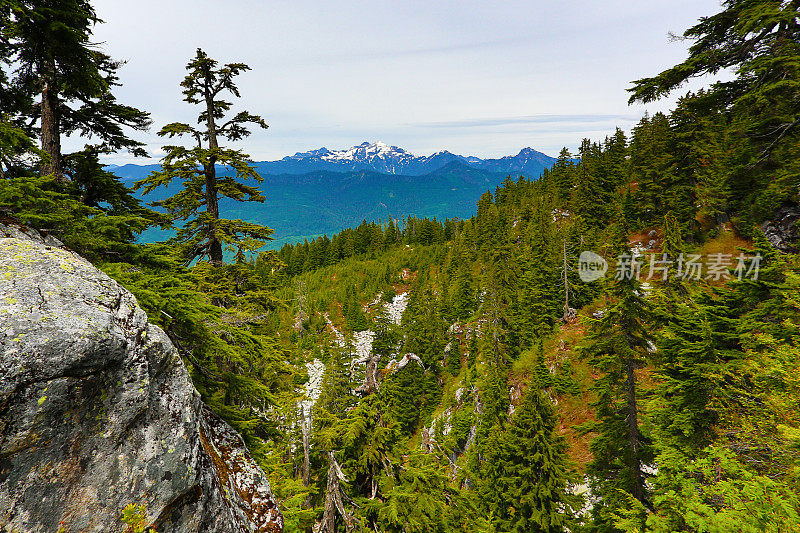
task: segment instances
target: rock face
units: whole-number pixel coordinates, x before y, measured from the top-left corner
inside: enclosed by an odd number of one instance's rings
[[[798,251],[798,222],[800,222],[800,206],[792,205],[786,205],[779,209],[771,219],[762,225],[762,229],[768,241],[779,250],[785,253],[792,253]]]
[[[282,532],[284,523],[264,474],[248,453],[240,436],[202,403],[178,354],[163,331],[151,324],[131,294],[78,255],[58,247],[58,242],[0,223],[0,532],[37,532],[119,532],[128,530],[119,513],[129,504],[144,504],[146,520],[160,532]]]

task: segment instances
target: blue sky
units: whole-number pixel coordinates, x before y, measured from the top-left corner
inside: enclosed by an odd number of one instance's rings
[[[238,78],[242,97],[236,105],[263,116],[271,127],[237,144],[257,160],[269,160],[323,146],[338,150],[365,141],[381,140],[423,156],[442,149],[465,155],[495,157],[515,153],[527,145],[554,156],[563,145],[575,149],[583,137],[601,138],[618,126],[629,129],[645,111],[669,110],[675,98],[646,106],[628,106],[626,89],[634,79],[652,75],[684,58],[690,43],[670,41],[668,32],[681,33],[699,18],[719,12],[718,0],[564,1],[473,1],[401,2],[193,0],[140,1],[95,0],[96,10],[105,23],[95,28],[95,38],[114,57],[128,62],[122,70],[118,99],[153,113],[154,129],[137,135],[157,159],[162,141],[154,134],[166,122],[194,120],[197,110],[181,100],[179,84],[184,75],[184,66],[198,46],[220,62],[243,61],[254,69]],[[133,162],[121,154],[108,162]],[[65,143],[67,150],[81,144],[77,139]],[[700,87],[706,80],[701,80],[685,89]]]

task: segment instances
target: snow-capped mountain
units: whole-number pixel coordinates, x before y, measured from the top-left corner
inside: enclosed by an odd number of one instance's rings
[[[416,158],[404,149],[378,141],[374,143],[365,142],[345,150],[330,150],[324,147],[317,150],[297,153],[292,156],[285,157],[282,161],[303,161],[309,163],[326,162],[345,167],[345,170],[359,170],[366,169],[389,174],[404,174],[408,166],[412,164]]]
[[[498,159],[483,159],[472,156],[465,157],[446,151],[441,151],[429,156],[416,156],[402,148],[378,141],[373,143],[366,142],[343,150],[331,150],[325,147],[305,152],[300,152],[277,161],[258,163],[258,169],[261,173],[272,174],[301,174],[320,170],[339,172],[358,170],[366,170],[389,174],[417,176],[434,172],[454,162],[458,162],[468,167],[477,168],[490,172],[505,173],[518,173],[533,178],[537,177],[544,168],[549,168],[556,159],[530,148],[523,149],[519,154]]]

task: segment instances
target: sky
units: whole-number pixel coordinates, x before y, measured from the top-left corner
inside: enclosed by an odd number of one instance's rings
[[[690,42],[670,40],[669,33],[680,34],[699,19],[720,11],[719,0],[496,1],[407,1],[207,0],[94,0],[102,24],[95,27],[93,39],[114,58],[128,61],[119,73],[123,85],[115,90],[119,101],[150,112],[155,123],[149,132],[133,135],[147,144],[150,161],[121,154],[108,157],[107,163],[155,162],[163,153],[157,132],[166,122],[193,122],[200,110],[182,100],[180,85],[187,63],[199,46],[220,63],[245,62],[252,70],[237,77],[242,97],[233,106],[262,116],[271,127],[235,144],[257,160],[271,160],[315,148],[343,149],[365,141],[382,141],[424,156],[442,150],[481,157],[502,157],[528,146],[554,156],[564,146],[575,151],[582,138],[601,139],[619,126],[628,131],[646,112],[666,111],[674,104],[674,97],[653,104],[628,106],[626,89],[632,80],[654,75],[684,59]],[[676,94],[700,87],[709,80],[697,80]],[[65,149],[82,147],[80,139],[67,139]]]

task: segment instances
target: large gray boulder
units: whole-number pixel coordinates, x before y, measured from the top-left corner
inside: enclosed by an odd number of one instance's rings
[[[13,532],[81,533],[126,531],[127,526],[120,520],[122,509],[131,504],[145,504],[147,521],[159,532],[282,532],[283,521],[263,471],[253,461],[240,436],[202,403],[177,352],[163,331],[151,324],[131,294],[84,259],[34,232],[0,224],[0,531]]]

